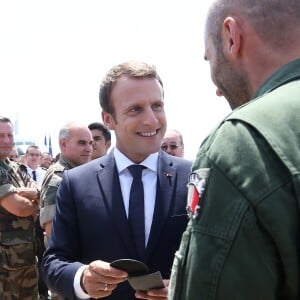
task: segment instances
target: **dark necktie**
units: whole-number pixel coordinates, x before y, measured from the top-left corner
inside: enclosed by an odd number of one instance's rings
[[[145,249],[145,227],[144,204],[144,192],[142,180],[142,172],[145,167],[141,165],[132,165],[128,167],[133,179],[130,192],[129,203],[129,212],[128,219],[129,223],[134,239],[137,251],[140,259],[144,259]]]
[[[35,182],[37,180],[36,176],[36,172],[34,169],[32,172],[32,177]]]

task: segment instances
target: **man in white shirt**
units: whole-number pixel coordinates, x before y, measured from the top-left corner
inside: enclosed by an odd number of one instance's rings
[[[34,179],[39,186],[41,186],[45,175],[46,173],[46,169],[41,167],[40,166],[41,152],[39,147],[35,145],[32,145],[27,148],[25,155],[26,155],[26,164],[29,175]]]

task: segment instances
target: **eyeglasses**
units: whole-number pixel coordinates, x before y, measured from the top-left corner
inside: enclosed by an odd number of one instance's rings
[[[168,147],[169,148],[172,150],[176,150],[180,145],[175,144],[171,144],[169,145],[162,145],[161,148],[163,151],[167,151]]]
[[[37,153],[28,153],[29,156],[37,156],[37,157],[41,155]]]

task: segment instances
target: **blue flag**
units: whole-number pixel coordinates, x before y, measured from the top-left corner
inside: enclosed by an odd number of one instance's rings
[[[48,138],[49,142],[49,151],[48,151],[51,156],[52,157],[53,157],[52,152],[52,148],[51,137],[49,134],[49,140]]]

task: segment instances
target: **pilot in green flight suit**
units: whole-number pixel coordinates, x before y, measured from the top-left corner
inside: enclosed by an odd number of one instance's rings
[[[286,66],[258,91],[255,100],[236,110],[224,120],[218,128],[202,145],[193,166],[193,172],[190,176],[189,185],[189,199],[190,221],[182,239],[180,250],[176,253],[169,290],[169,299],[175,300],[230,299],[250,300],[257,299],[299,299],[300,265],[300,219],[299,215],[300,181],[300,59]],[[288,74],[293,74],[289,83],[282,85]],[[275,89],[262,97],[263,92],[270,89]]]
[[[277,16],[276,23],[269,24],[263,19],[249,20],[243,14],[245,10],[233,5],[238,1],[230,0],[218,0],[210,14],[207,24],[210,25],[206,42],[206,59],[210,62],[212,78],[218,89],[218,93],[226,96],[237,91],[243,96],[240,86],[260,82],[241,105],[231,105],[234,110],[202,144],[193,165],[189,180],[188,207],[190,220],[174,260],[168,295],[168,300],[293,300],[300,299],[300,167],[300,58],[300,42],[295,47],[288,43],[290,36],[296,35],[292,29],[289,36],[286,28],[282,26],[283,33],[269,29],[284,20],[284,25],[292,27],[292,22],[300,25],[299,18],[300,4],[296,1],[289,1],[289,6],[277,0],[272,0],[272,5],[276,2],[276,12],[266,0],[254,1],[240,1],[241,6],[245,6],[248,15],[259,14],[262,8],[269,8],[268,13]],[[277,48],[271,47],[260,37],[265,31],[255,31],[257,24],[266,24],[266,29],[277,33],[272,37],[277,43]],[[215,29],[222,38],[222,48],[212,47],[218,38],[211,38],[214,25],[219,25]],[[265,69],[256,64],[249,64],[249,58],[254,62],[260,61]],[[242,76],[250,80],[241,83]],[[214,21],[222,17],[222,23]],[[253,73],[241,73],[246,70]],[[265,55],[264,60],[258,55]],[[269,17],[263,12],[264,18]],[[254,45],[254,39],[258,44]]]

